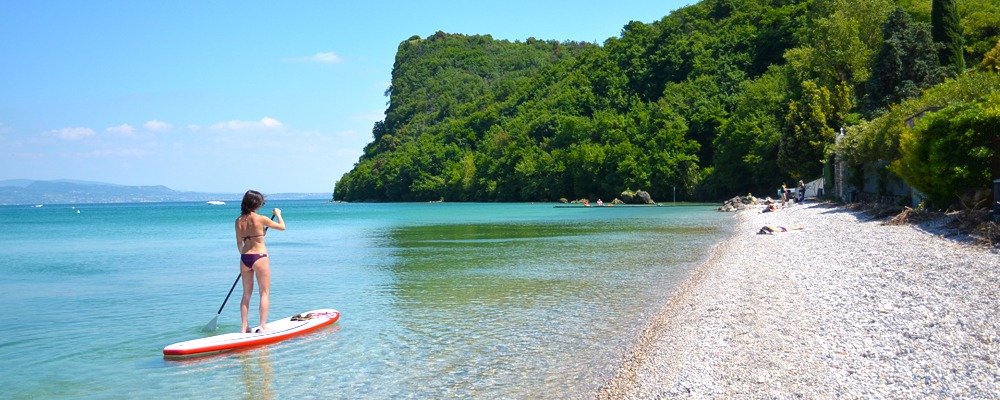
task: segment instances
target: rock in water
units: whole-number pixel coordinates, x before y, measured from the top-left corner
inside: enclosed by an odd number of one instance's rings
[[[635,197],[633,198],[633,202],[639,204],[654,204],[654,202],[651,198],[650,194],[647,191],[639,190],[635,192]]]

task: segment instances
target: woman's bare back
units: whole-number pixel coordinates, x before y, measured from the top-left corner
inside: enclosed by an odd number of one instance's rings
[[[264,226],[259,219],[263,217],[255,213],[244,215],[236,219],[236,231],[239,251],[241,254],[252,253],[266,253],[266,248],[264,242],[265,231]]]

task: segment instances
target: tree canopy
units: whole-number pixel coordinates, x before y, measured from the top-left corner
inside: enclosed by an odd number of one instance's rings
[[[964,51],[964,41],[961,24],[955,0],[932,0],[932,35],[935,42],[939,44],[939,58],[942,65],[958,74],[965,70]]]
[[[783,181],[818,177],[838,131],[845,126],[875,126],[866,120],[890,113],[894,106],[964,71],[944,69],[931,31],[939,13],[917,0],[702,0],[650,23],[632,21],[624,25],[621,34],[600,44],[529,39],[525,41],[496,40],[487,35],[467,35],[438,32],[427,37],[413,36],[399,43],[385,117],[372,128],[373,139],[353,169],[336,182],[335,200],[412,201],[525,201],[612,197],[627,189],[646,189],[656,198],[669,198],[675,188],[681,199],[712,199],[750,191],[768,192]],[[956,13],[966,40],[957,46],[966,58],[988,70],[994,57],[983,57],[1000,38],[1000,16],[974,12],[963,2]],[[898,138],[885,154],[890,162],[900,155]],[[989,0],[970,0],[988,10],[998,8]],[[855,144],[880,140],[852,139]]]

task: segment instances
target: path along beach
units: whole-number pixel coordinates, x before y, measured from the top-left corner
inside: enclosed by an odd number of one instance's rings
[[[709,259],[698,268],[647,326],[614,378],[597,393],[601,399],[695,398],[1000,398],[1000,251],[940,236],[944,224],[886,225],[862,213],[828,205],[809,203],[765,214],[754,208],[734,214],[735,234],[714,249]],[[755,234],[764,225],[805,228],[771,235]]]

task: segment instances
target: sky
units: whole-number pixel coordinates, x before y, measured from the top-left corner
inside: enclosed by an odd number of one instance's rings
[[[176,190],[210,192],[242,192],[251,188],[267,193],[332,193],[336,181],[354,165],[371,139],[372,124],[384,118],[395,52],[399,43],[416,34],[424,38],[437,32],[492,35],[493,39],[580,41],[602,44],[607,38],[618,37],[628,21],[654,22],[692,1],[469,1],[426,0],[417,2],[345,1],[238,2],[234,1],[33,1],[0,0],[0,180],[13,179],[97,181],[123,185],[164,185]]]

